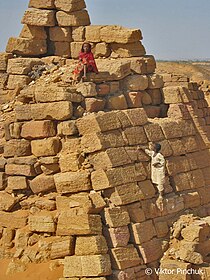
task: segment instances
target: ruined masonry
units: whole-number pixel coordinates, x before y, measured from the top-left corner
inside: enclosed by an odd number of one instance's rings
[[[153,56],[147,55],[141,42],[142,38],[141,31],[117,26],[92,26],[83,0],[30,0],[28,9],[22,18],[23,28],[19,38],[10,38],[5,53],[0,53],[0,98],[1,102],[0,145],[0,259],[8,258],[13,260],[7,269],[9,274],[16,263],[19,270],[26,270],[27,264],[54,261],[63,266],[63,276],[60,280],[119,280],[123,279],[136,280],[156,279],[145,274],[145,268],[158,268],[163,255],[168,249],[170,238],[170,226],[186,212],[204,217],[210,215],[210,141],[210,109],[202,91],[198,89],[198,85],[185,78],[168,75],[161,76],[155,73],[155,60]],[[159,142],[162,146],[162,152],[166,159],[167,178],[162,212],[157,206],[157,192],[150,179],[150,161],[144,152],[137,151],[137,146],[147,146],[149,142]],[[70,80],[83,41],[91,42],[100,74],[89,73],[87,82],[72,86]],[[208,256],[199,259],[199,264],[207,266]],[[209,229],[209,220],[196,226]],[[205,241],[209,241],[209,232],[204,230]],[[181,233],[188,240],[187,223],[186,230]],[[182,253],[181,261],[190,261]],[[178,239],[181,231],[173,237]],[[45,68],[41,74],[36,71]]]

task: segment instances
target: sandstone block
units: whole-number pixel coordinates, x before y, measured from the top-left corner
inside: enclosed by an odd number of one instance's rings
[[[82,137],[81,144],[82,147],[85,152],[90,153],[101,150],[101,149],[106,148],[115,148],[120,147],[125,145],[125,142],[122,135],[121,131],[117,130],[112,130],[114,131],[108,131],[104,133],[99,133],[101,132],[86,134]]]
[[[77,27],[72,27],[72,37],[73,41],[78,42],[84,42],[85,38],[85,27],[81,26]]]
[[[67,256],[73,255],[74,253],[74,238],[71,236],[67,236],[69,237],[65,237],[59,238],[56,240],[52,242],[51,253],[50,257],[53,259],[63,258]]]
[[[141,200],[143,196],[141,191],[138,185],[134,183],[133,184],[129,184],[123,185],[118,186],[113,189],[108,189],[104,191],[105,196],[109,198],[109,199],[113,204],[117,206],[124,205]],[[128,191],[129,189],[129,193]]]
[[[27,105],[20,105],[16,106],[15,110],[16,120],[19,121],[27,120],[31,120],[32,117],[31,112],[31,105],[29,104],[25,104]]]
[[[22,24],[26,24],[36,26],[55,26],[55,11],[51,10],[38,9],[34,8],[30,8],[26,10],[22,19]]]
[[[166,210],[168,214],[176,213],[184,209],[184,202],[183,197],[175,196],[171,197],[168,197],[166,203]]]
[[[109,97],[107,101],[107,104],[106,105],[108,109],[113,110],[123,110],[128,108],[128,107],[125,96],[122,93],[121,95],[113,96]]]
[[[160,124],[155,123],[151,123],[145,126],[144,127],[145,132],[149,141],[154,142],[156,142],[164,139],[164,136],[162,131],[159,125]]]
[[[167,221],[159,221],[157,220],[159,219],[155,220],[155,228],[157,233],[157,237],[161,238],[166,236],[169,230],[168,226]]]
[[[88,41],[95,43],[101,42],[102,41],[100,37],[100,32],[103,27],[104,26],[98,25],[89,25],[91,26],[86,26],[85,31],[85,39]]]
[[[47,213],[41,212],[35,215],[31,215],[30,214],[28,224],[29,222],[29,227],[30,231],[39,232],[46,232],[51,233],[55,232],[55,224],[52,215]]]
[[[31,155],[31,151],[30,142],[26,140],[13,139],[7,142],[6,143],[4,147],[4,157],[8,157],[21,156],[26,156]]]
[[[44,63],[38,58],[11,58],[13,59],[9,59],[7,68],[7,72],[10,74],[19,75],[27,75],[31,70],[34,65],[40,65]]]
[[[129,183],[137,182],[138,180],[138,173],[135,168],[135,166],[129,166],[125,167],[121,167],[110,169],[106,171],[99,169],[93,172],[92,171],[91,177],[92,185],[93,189],[98,190],[106,189]]]
[[[84,97],[83,99],[82,95],[76,92],[75,89],[61,87],[54,85],[49,85],[47,88],[46,85],[43,85],[39,86],[39,85],[35,87],[35,92],[34,90],[35,96],[36,103],[37,102],[41,102],[39,103],[47,102],[66,101],[79,102],[83,101]]]
[[[131,75],[133,76],[129,76],[125,79],[124,84],[125,88],[129,91],[140,91],[145,90],[148,86],[148,79],[146,75]]]
[[[81,10],[85,8],[86,8],[86,4],[85,4],[84,0],[74,1],[58,0],[55,0],[55,5],[58,10],[61,10],[67,12],[72,12]]]
[[[150,240],[155,236],[156,236],[156,233],[152,220],[150,220],[140,223],[132,224],[132,237],[136,244],[141,244],[146,242]]]
[[[188,153],[194,152],[198,150],[198,144],[195,137],[191,136],[187,137],[182,138],[182,143],[187,154]]]
[[[96,86],[95,83],[91,82],[83,82],[85,83],[78,84],[77,88],[77,92],[78,92],[84,96],[85,97],[92,97],[97,96]]]
[[[23,248],[25,249],[27,247],[29,238],[30,236],[30,232],[25,229],[19,229],[16,231],[15,238],[15,247],[18,248]]]
[[[106,101],[102,99],[98,98],[85,98],[85,107],[87,112],[96,112],[103,111],[105,106]]]
[[[118,56],[122,58],[133,57],[137,57],[145,55],[146,52],[144,46],[140,43],[142,42],[133,42],[135,43],[121,44],[115,43],[111,43],[110,46],[113,52]]]
[[[76,214],[75,211],[71,210],[64,210],[66,211],[61,211],[61,212],[58,218],[57,230],[56,234],[59,235],[63,236],[68,235],[96,235],[101,234],[102,230],[102,228],[101,219],[99,215],[95,215],[89,214],[91,215],[85,214]]]
[[[210,231],[210,227],[209,224],[206,223],[201,221],[196,221],[189,225],[185,228],[183,228],[181,232],[181,236],[183,237],[185,241],[190,242],[198,242],[200,243],[205,241],[209,238],[208,237]]]
[[[131,128],[126,128],[123,132],[123,134],[129,145],[135,145],[144,144],[148,142],[146,135],[144,131],[143,127],[129,127]]]
[[[33,165],[31,164],[16,164],[10,163],[12,164],[7,164],[5,169],[5,173],[8,175],[22,175],[28,177],[34,176],[37,175],[37,174]]]
[[[128,118],[132,126],[141,126],[147,123],[148,121],[147,116],[144,109],[142,108],[135,108],[137,109],[132,109],[128,110],[130,109],[124,111],[125,114]],[[120,116],[119,118],[122,123],[122,120]],[[119,115],[122,116],[122,115],[123,114]]]
[[[24,190],[28,188],[27,180],[26,177],[22,176],[9,176],[8,179],[8,185],[6,190],[9,192],[12,192],[14,190]]]
[[[104,255],[107,253],[108,249],[106,242],[106,240],[103,235],[98,235],[96,236],[84,236],[78,237],[76,238],[75,255],[81,256],[88,255],[100,255],[100,254]]]
[[[12,213],[8,213],[3,211],[0,212],[0,226],[12,229],[16,229],[25,227],[27,222],[28,214],[28,212],[24,210],[19,210]]]
[[[31,107],[31,112],[33,119],[38,120],[48,119],[63,120],[69,119],[72,117],[73,111],[72,103],[68,101],[61,101],[59,102],[48,103],[36,104],[32,104]]]
[[[91,213],[93,208],[92,202],[91,202],[89,194],[85,192],[81,192],[79,193],[75,193],[68,197],[64,196],[57,196],[56,198],[56,202],[57,210],[60,211],[73,209],[78,210],[78,213]]]
[[[22,88],[27,85],[31,81],[30,77],[23,75],[9,75],[7,84],[7,88],[12,90],[13,89],[14,89],[18,87]]]
[[[148,83],[149,81],[148,87],[149,89],[162,88],[164,84],[163,80],[161,76],[157,74],[152,74],[148,76]]]
[[[35,193],[35,194],[47,192],[51,190],[55,189],[55,185],[54,178],[52,175],[48,176],[42,174],[36,177],[32,180],[30,182],[30,187],[33,193]]]
[[[131,222],[136,223],[140,223],[145,220],[145,215],[140,205],[140,203],[136,202],[138,203],[134,203],[127,206],[127,210],[129,214],[131,221]]]
[[[190,192],[183,194],[184,202],[184,204],[186,209],[189,208],[199,207],[201,203],[199,194],[197,193],[199,192]]]
[[[179,86],[168,86],[170,87],[165,87],[163,90],[163,98],[165,103],[168,104],[185,103],[187,103],[191,101],[193,99],[191,99],[189,90],[187,88]]]
[[[72,277],[79,276],[77,277],[88,276],[86,277],[91,276],[91,277],[96,276],[104,276],[109,275],[112,273],[111,269],[111,265],[109,255],[94,255],[92,256],[77,256],[67,257],[65,258],[64,267],[64,277]]]
[[[23,124],[21,131],[21,137],[25,138],[26,139],[45,138],[52,137],[56,135],[56,133],[55,126],[53,122],[49,120],[45,120],[41,121],[33,121]]]
[[[78,133],[78,132],[75,121],[73,120],[69,121],[60,122],[57,127],[58,133],[58,135],[67,135],[65,136],[70,135],[68,136],[73,135],[74,135]]]
[[[79,153],[75,153],[69,152],[71,153],[65,152],[61,152],[60,154],[59,161],[59,165],[62,173],[63,172],[67,172],[72,171],[76,172],[77,171],[81,168],[82,164],[84,161],[84,157]]]
[[[47,51],[47,47],[46,40],[35,39],[21,38],[17,38],[11,37],[8,42],[7,44],[6,51],[15,54],[25,56],[37,56],[45,54]]]
[[[31,141],[32,154],[33,154],[38,157],[41,156],[51,156],[55,155],[59,152],[60,146],[60,142],[58,138],[46,138],[48,139],[35,140]]]
[[[1,52],[0,55],[0,71],[6,71],[7,69],[8,60],[9,60],[13,57],[12,54]]]
[[[76,124],[78,128],[80,134],[83,135],[88,133],[102,131],[102,132],[116,129],[121,128],[121,126],[120,122],[115,116],[115,112],[111,112],[103,113],[105,112],[101,112],[97,114],[91,114],[84,117],[76,121]]]
[[[173,275],[165,274],[160,274],[159,277],[160,280],[168,280],[173,279],[186,280],[190,280],[190,275],[184,274],[179,273],[179,271],[190,271],[192,268],[190,263],[186,263],[182,261],[172,260],[167,260],[161,261],[161,269],[166,271],[170,271],[173,266],[172,272],[173,270]]]
[[[89,161],[94,167],[96,169],[102,168],[102,169],[106,170],[110,168],[125,165],[131,163],[130,157],[129,156],[126,151],[124,147],[120,147],[118,148],[114,148],[108,149],[104,152],[99,152],[89,156]]]
[[[90,190],[91,188],[90,180],[89,177],[89,173],[86,171],[80,171],[78,172],[69,172],[57,174],[54,175],[55,182],[56,188],[59,193],[73,193],[81,191]]]
[[[160,123],[160,125],[167,140],[168,139],[182,137],[183,133],[182,132],[181,127],[179,123],[174,121],[164,121]]]
[[[3,191],[4,192],[0,192],[0,211],[10,211],[15,204],[16,203],[16,199],[14,197],[7,193]]]
[[[46,0],[48,1],[44,0],[30,0],[29,3],[29,7],[41,9],[53,9],[55,8],[54,4],[54,0]]]
[[[146,74],[148,73],[147,69],[146,60],[145,61],[144,57],[138,58],[131,57],[133,58],[128,58],[128,60],[129,60],[131,64],[131,68],[134,73],[137,74]]]
[[[67,27],[59,27],[55,26],[57,27],[52,27],[49,29],[49,33],[50,39],[51,41],[55,41],[56,43],[56,41],[67,42],[71,42],[72,40],[71,32],[71,28]]]
[[[106,224],[110,225],[109,226],[114,228],[123,226],[127,226],[130,222],[130,218],[128,213],[126,209],[122,207],[117,207],[113,208],[105,208],[105,218]]]
[[[173,153],[174,156],[183,155],[187,152],[186,151],[182,141],[178,139],[172,139],[168,141],[170,146],[171,146]]]
[[[35,26],[27,25],[25,24],[22,29],[20,34],[20,38],[36,39],[39,40],[45,40],[47,39],[47,35],[44,27],[42,26]]]
[[[139,250],[143,258],[145,264],[146,262],[146,264],[160,259],[161,258],[163,254],[161,246],[161,242],[157,238],[153,238],[153,239],[145,243],[143,243],[140,247],[139,245]]]
[[[128,108],[137,108],[142,107],[142,92],[139,91],[135,92],[134,92],[130,91],[132,92],[127,92],[126,91],[125,96],[128,106]]]
[[[98,65],[99,73],[97,74],[93,73],[89,73],[89,77],[91,81],[99,83],[101,83],[105,81],[118,81],[126,77],[130,74],[131,74],[130,62],[129,62],[126,60],[107,60],[97,59],[96,61],[97,67]],[[77,58],[78,56],[78,51],[80,50],[77,50]]]
[[[129,231],[128,226],[124,226],[122,227],[105,229],[104,232],[103,232],[106,238],[109,248],[118,247],[126,247],[128,244],[130,238],[130,234]]]
[[[120,269],[120,270],[132,267],[134,267],[140,264],[142,261],[138,254],[137,250],[132,246],[134,245],[128,245],[127,247],[115,248],[111,249],[111,257],[112,267],[115,269]]]
[[[111,50],[108,44],[104,42],[100,43],[99,43],[95,45],[93,49],[94,57],[97,58],[106,57],[106,58],[110,56],[111,52]]]
[[[100,30],[100,37],[101,41],[105,41],[107,43],[117,43],[122,44],[135,43],[142,39],[142,35],[140,30],[138,29],[133,29],[125,28],[121,26],[114,26],[111,25],[107,26],[103,26]],[[91,30],[91,27],[87,27],[90,28]],[[86,31],[87,33],[87,28]]]
[[[80,10],[82,11],[77,11],[69,13],[61,11],[58,11],[56,14],[56,18],[59,26],[85,26],[90,24],[90,19],[87,11],[85,10]]]

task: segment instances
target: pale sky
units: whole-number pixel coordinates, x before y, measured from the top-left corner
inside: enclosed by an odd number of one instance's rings
[[[137,28],[141,29],[144,38],[143,43],[148,54],[153,54],[158,59],[166,59],[171,60],[178,59],[210,59],[210,0],[119,0],[86,0],[86,2],[91,19],[91,24],[112,24],[121,25],[126,27]],[[8,38],[12,36],[18,36],[21,29],[21,19],[27,7],[29,0],[0,0],[0,51],[4,51]]]

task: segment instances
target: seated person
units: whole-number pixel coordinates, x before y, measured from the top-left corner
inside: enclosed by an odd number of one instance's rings
[[[82,45],[82,48],[79,54],[79,62],[77,66],[74,70],[73,73],[74,74],[73,79],[74,81],[78,81],[81,79],[86,79],[86,75],[89,71],[90,72],[98,73],[98,71],[93,54],[91,51],[91,44],[86,42]]]

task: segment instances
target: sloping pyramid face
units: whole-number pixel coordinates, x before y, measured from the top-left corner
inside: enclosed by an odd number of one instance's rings
[[[7,52],[23,56],[39,56],[54,55],[77,58],[80,49],[83,42],[86,40],[92,43],[96,57],[108,57],[111,55],[115,57],[124,57],[141,56],[145,54],[145,50],[140,41],[142,38],[141,31],[137,29],[129,29],[118,26],[90,26],[90,20],[84,0],[30,0],[29,7],[22,18],[23,28],[18,38],[10,38],[6,50]]]

